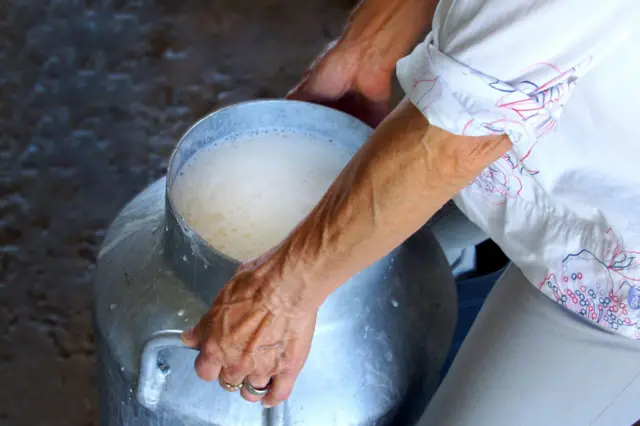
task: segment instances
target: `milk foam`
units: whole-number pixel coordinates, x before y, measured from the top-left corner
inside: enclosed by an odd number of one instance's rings
[[[217,145],[204,148],[187,161],[176,177],[171,192],[175,207],[191,227],[206,241],[221,252],[234,259],[244,261],[260,255],[283,240],[290,232],[312,209],[322,197],[330,185],[351,158],[352,152],[341,146],[311,135],[290,131],[271,131],[242,135]]]

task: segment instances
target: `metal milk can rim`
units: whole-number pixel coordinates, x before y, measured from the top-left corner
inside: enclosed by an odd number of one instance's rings
[[[373,129],[353,116],[332,108],[308,102],[279,99],[266,99],[240,102],[214,111],[203,117],[190,127],[179,140],[170,157],[167,170],[165,190],[166,199],[165,214],[166,219],[164,245],[165,255],[173,265],[183,262],[203,263],[206,270],[206,265],[222,263],[231,268],[237,267],[240,262],[223,253],[202,238],[188,223],[175,206],[171,192],[175,178],[186,162],[197,152],[213,144],[224,142],[225,138],[253,130],[249,118],[256,115],[280,110],[286,113],[282,115],[283,123],[271,122],[271,129],[288,129],[318,133],[299,125],[305,123],[286,122],[287,118],[313,115],[321,117],[328,123],[316,123],[320,132],[325,127],[331,128],[336,125],[348,135],[349,131],[357,137],[351,137],[350,145],[357,150],[362,146]],[[247,114],[248,127],[242,131],[223,132],[217,137],[207,137],[207,125],[213,124],[211,134],[217,128],[222,127],[222,123],[216,123],[217,119],[226,114],[230,115]],[[263,129],[270,127],[258,126]],[[199,137],[198,132],[203,133]]]

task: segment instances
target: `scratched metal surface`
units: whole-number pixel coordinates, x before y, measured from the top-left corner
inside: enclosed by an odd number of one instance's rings
[[[96,251],[107,226],[126,201],[165,172],[167,158],[180,134],[195,120],[216,107],[239,100],[281,96],[291,86],[317,51],[338,33],[353,0],[182,0],[5,0],[0,3],[0,426],[75,426],[96,425],[97,413],[94,366],[94,348],[90,320],[90,288]]]

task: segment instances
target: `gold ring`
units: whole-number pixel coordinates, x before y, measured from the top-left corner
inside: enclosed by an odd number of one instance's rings
[[[239,383],[241,384],[233,385],[221,379],[220,382],[223,388],[228,391],[230,392],[234,392],[237,391],[243,387],[243,382]]]

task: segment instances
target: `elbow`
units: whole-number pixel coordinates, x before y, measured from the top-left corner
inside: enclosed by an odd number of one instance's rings
[[[437,173],[440,182],[448,182],[456,186],[460,189],[474,179],[485,169],[507,152],[512,146],[511,140],[505,135],[498,135],[475,137],[456,135],[435,127],[430,127],[423,142],[427,152],[429,168]]]

